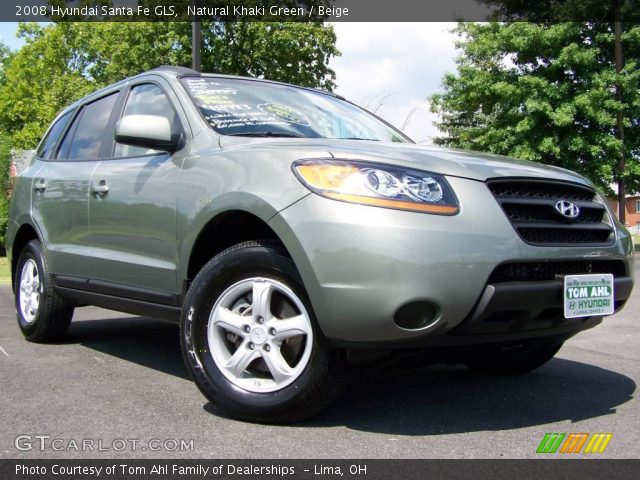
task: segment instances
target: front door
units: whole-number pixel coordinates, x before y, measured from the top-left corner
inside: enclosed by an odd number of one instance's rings
[[[176,277],[177,252],[176,241],[176,210],[177,188],[181,170],[181,162],[177,155],[114,143],[112,158],[101,162],[92,176],[89,202],[91,249],[89,262],[94,290],[107,294],[129,297],[158,303],[175,304],[175,295],[178,291]],[[165,89],[158,83],[143,83],[131,87],[121,115],[160,115],[169,118],[173,129],[183,129],[173,104]]]

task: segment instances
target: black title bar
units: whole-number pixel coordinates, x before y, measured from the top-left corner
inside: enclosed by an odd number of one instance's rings
[[[581,21],[613,21],[617,8],[623,21],[640,22],[640,0],[455,0],[439,1],[411,0],[93,0],[81,2],[77,0],[2,0],[0,7],[0,21],[6,22],[27,21],[139,21],[282,21],[315,22],[320,21],[393,22],[498,21],[512,20],[546,22]]]
[[[384,480],[401,479],[405,480],[470,479],[477,480],[507,478],[516,478],[520,480],[545,479],[583,480],[587,478],[613,478],[617,480],[636,479],[640,464],[640,460],[595,460],[591,459],[559,460],[356,460],[336,460],[332,459],[314,460],[148,460],[119,459],[105,460],[34,460],[2,459],[0,463],[0,477],[4,480],[138,480],[151,479],[156,480],[233,479],[256,480],[260,479],[323,480]]]

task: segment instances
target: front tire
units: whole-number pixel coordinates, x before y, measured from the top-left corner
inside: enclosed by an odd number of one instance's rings
[[[337,396],[346,376],[346,366],[338,352],[332,351],[317,327],[311,306],[298,273],[292,261],[280,247],[269,243],[251,241],[231,247],[210,260],[196,276],[187,294],[181,321],[181,345],[185,363],[200,390],[210,401],[237,418],[266,423],[291,423],[311,417],[329,404]]]
[[[553,358],[564,344],[560,341],[537,346],[520,346],[510,349],[500,350],[487,355],[480,356],[466,360],[465,363],[471,369],[480,373],[500,375],[515,375],[524,374],[542,366]]]
[[[28,341],[37,342],[50,342],[60,340],[66,333],[72,319],[74,309],[65,302],[54,290],[52,281],[47,261],[42,251],[42,246],[38,240],[32,240],[24,248],[21,253],[16,267],[15,288],[14,293],[18,324],[23,334]]]

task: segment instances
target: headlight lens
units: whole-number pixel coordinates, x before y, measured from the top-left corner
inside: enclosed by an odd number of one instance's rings
[[[317,194],[337,200],[368,205],[444,215],[455,215],[460,209],[453,191],[443,176],[422,171],[368,162],[344,160],[322,160],[303,160],[294,162],[293,169],[296,175],[304,185]]]

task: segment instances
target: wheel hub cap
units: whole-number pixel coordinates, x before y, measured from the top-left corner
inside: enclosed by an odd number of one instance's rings
[[[252,328],[250,335],[251,340],[254,344],[258,345],[262,345],[266,340],[267,338],[267,334],[264,329],[260,328],[261,327],[257,327],[253,329]]]

